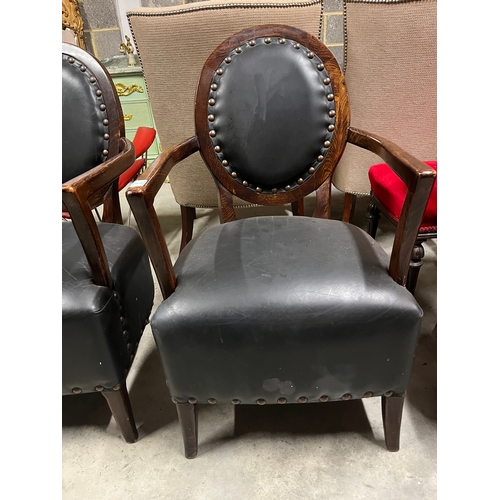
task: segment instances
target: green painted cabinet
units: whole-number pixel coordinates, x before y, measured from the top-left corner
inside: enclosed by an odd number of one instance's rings
[[[122,56],[118,56],[102,62],[111,75],[119,96],[124,116],[126,135],[132,141],[139,126],[155,127],[152,113],[141,68],[139,65],[135,67],[125,66],[123,64]],[[148,165],[156,158],[161,151],[161,147],[157,136],[147,153]]]

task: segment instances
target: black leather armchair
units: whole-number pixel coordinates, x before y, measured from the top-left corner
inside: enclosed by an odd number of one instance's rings
[[[402,409],[420,329],[422,310],[405,286],[412,249],[436,172],[389,141],[350,126],[348,97],[342,73],[330,50],[316,38],[298,29],[279,25],[255,26],[231,36],[215,49],[203,67],[197,91],[195,109],[196,135],[162,153],[126,193],[149,252],[165,299],[152,317],[152,330],[160,354],[172,400],[176,404],[184,438],[185,454],[190,459],[197,455],[197,409],[200,404],[305,404],[381,396],[386,443],[388,450],[398,451]],[[348,142],[378,154],[402,178],[408,189],[390,258],[372,237],[352,224],[329,219],[330,190],[324,190]],[[223,224],[206,230],[187,244],[173,267],[154,207],[154,198],[172,167],[198,150],[217,183]],[[258,205],[280,205],[298,200],[317,189],[317,205],[312,217],[260,217],[237,220],[232,203],[233,195]]]
[[[108,73],[95,58],[78,46],[62,43],[62,210],[70,213],[71,221],[62,221],[62,395],[101,392],[105,397],[126,441],[134,442],[138,437],[126,384],[126,378],[153,305],[154,287],[149,260],[143,242],[135,229],[123,225],[118,193],[118,178],[134,163],[135,155],[133,144],[125,138],[123,116],[116,90]],[[96,222],[91,211],[100,204],[104,205],[102,222]]]

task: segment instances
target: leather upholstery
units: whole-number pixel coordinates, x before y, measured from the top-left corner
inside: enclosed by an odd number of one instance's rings
[[[219,145],[222,151],[218,156],[230,163],[228,168],[237,171],[240,177],[255,185],[265,188],[283,187],[287,184],[293,184],[298,177],[307,178],[309,166],[317,167],[317,156],[325,153],[324,142],[331,139],[332,133],[328,131],[330,103],[326,97],[333,92],[331,86],[323,83],[323,75],[316,67],[323,62],[316,56],[307,57],[304,49],[295,49],[297,44],[288,39],[279,44],[276,38],[267,42],[261,37],[254,40],[255,46],[245,44],[239,48],[240,53],[233,51],[229,54],[230,60],[222,63],[220,67],[221,75],[216,74],[213,81],[217,88],[210,93],[216,104],[208,106],[207,113],[215,117],[209,128],[218,132],[212,140],[214,146]]]
[[[80,65],[69,62],[70,57],[63,53],[62,60],[62,108],[64,112],[62,116],[62,182],[65,182],[85,172],[104,161],[103,151],[108,150],[108,142],[103,136],[108,130],[103,121],[107,118],[106,109],[99,109],[104,103],[101,95],[98,95],[99,88],[97,82],[91,82],[92,75],[89,70],[81,71]]]
[[[126,371],[130,366],[139,341],[150,314],[154,297],[154,288],[149,260],[140,236],[133,228],[116,224],[98,223],[99,230],[109,263],[115,290],[93,284],[90,270],[80,242],[71,222],[62,221],[62,394],[71,394],[74,387],[78,387],[84,392],[93,392],[96,385],[109,389],[125,379]]]
[[[360,399],[367,390],[378,396],[388,391],[402,392],[407,388],[422,312],[412,295],[388,276],[388,256],[374,240],[358,227],[337,221],[299,217],[260,217],[232,222],[208,229],[188,244],[175,264],[178,285],[174,293],[161,304],[154,315],[151,324],[172,397],[182,404],[192,397],[205,404],[210,397],[224,403],[236,398],[243,403],[254,404],[260,397],[271,403],[284,396],[290,404],[305,396],[311,403],[326,395],[333,401],[347,394]]]

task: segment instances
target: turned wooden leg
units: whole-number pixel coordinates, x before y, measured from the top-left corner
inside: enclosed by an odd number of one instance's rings
[[[198,433],[197,410],[197,404],[176,404],[177,412],[182,431],[185,453],[185,457],[189,459],[195,458],[197,456],[198,448]]]
[[[304,216],[304,199],[302,198],[296,201],[292,202],[291,201],[292,212],[294,216]]]
[[[376,204],[372,200],[368,206],[366,216],[368,220],[367,232],[371,237],[375,239],[378,227],[378,223],[380,218],[380,211]]]
[[[406,285],[406,288],[414,295],[419,274],[420,269],[423,264],[424,250],[421,242],[417,242],[414,247],[412,252],[408,274]]]
[[[181,206],[181,211],[182,229],[181,236],[180,251],[182,251],[186,244],[192,239],[194,220],[196,217],[196,209],[193,207]]]
[[[389,451],[395,452],[399,451],[400,443],[400,434],[402,417],[404,402],[404,396],[392,396],[390,397],[382,396],[382,415],[386,446]]]
[[[344,205],[342,219],[343,222],[351,222],[353,217],[356,203],[356,195],[349,193],[345,193],[344,198]]]
[[[136,427],[128,392],[125,383],[121,384],[117,384],[112,391],[103,391],[102,394],[106,400],[113,416],[119,427],[126,442],[133,443],[137,441],[138,437],[138,432]]]

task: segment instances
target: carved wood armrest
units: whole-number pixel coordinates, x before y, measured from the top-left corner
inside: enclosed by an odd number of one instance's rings
[[[120,142],[120,153],[111,159],[88,171],[62,184],[62,192],[63,210],[66,209],[70,213],[72,221],[86,255],[95,283],[99,285],[111,287],[112,283],[108,262],[92,210],[94,206],[100,204],[105,193],[117,185],[117,180],[120,175],[131,166],[135,158],[134,146],[128,139],[122,138]]]
[[[390,260],[389,272],[392,278],[403,287],[406,283],[412,249],[416,240],[421,222],[437,173],[430,167],[390,141],[374,134],[358,129],[349,127],[347,141],[355,145],[368,150],[374,153],[384,160],[395,173],[400,177],[407,187],[407,193],[403,207],[397,227]]]
[[[164,300],[174,291],[176,284],[176,279],[172,263],[158,217],[154,208],[154,200],[159,190],[164,183],[169,173],[175,165],[200,149],[196,136],[185,141],[161,153],[154,161],[129,188],[126,193],[127,199],[135,218],[157,277]]]

